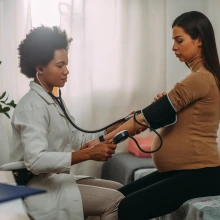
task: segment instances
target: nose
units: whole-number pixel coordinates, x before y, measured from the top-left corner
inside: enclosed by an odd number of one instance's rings
[[[176,43],[174,41],[172,48],[173,52],[174,51],[178,50],[178,47]]]
[[[69,73],[68,67],[66,65],[63,73],[66,75],[70,74]]]

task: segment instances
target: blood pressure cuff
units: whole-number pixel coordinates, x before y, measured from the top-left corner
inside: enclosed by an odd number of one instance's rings
[[[165,95],[157,101],[148,106],[142,110],[142,113],[146,121],[149,125],[151,128],[156,129],[176,123],[177,119],[176,118],[176,112],[169,99],[167,95]]]

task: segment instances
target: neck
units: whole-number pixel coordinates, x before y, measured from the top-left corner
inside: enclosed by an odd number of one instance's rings
[[[190,60],[191,61],[187,63],[189,67],[191,70],[191,71],[196,72],[200,67],[204,66],[203,60],[202,56],[196,56],[198,57],[194,57],[194,58]]]
[[[34,82],[38,84],[47,92],[51,92],[52,94],[53,86],[52,88],[48,88],[48,86],[44,86],[40,79],[39,78],[38,74],[37,72],[36,77],[34,77]]]

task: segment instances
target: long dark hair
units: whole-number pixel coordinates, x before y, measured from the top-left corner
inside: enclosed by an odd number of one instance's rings
[[[183,28],[186,33],[194,40],[198,38],[201,40],[202,44],[202,55],[204,60],[204,64],[205,68],[211,72],[214,76],[216,80],[218,87],[220,91],[220,67],[218,54],[216,44],[214,32],[212,25],[208,18],[203,14],[200,12],[194,11],[190,11],[192,12],[187,12],[182,14],[175,19],[172,25],[172,27],[177,26]]]

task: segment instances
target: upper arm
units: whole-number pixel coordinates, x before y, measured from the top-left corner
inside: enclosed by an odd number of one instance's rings
[[[24,159],[28,164],[34,162],[32,161],[36,160],[40,153],[48,150],[47,129],[49,123],[49,119],[46,107],[45,106],[33,103],[27,103],[23,108],[18,111],[15,111],[15,113],[13,119],[13,125],[15,129],[19,130],[21,143],[23,147],[24,151]]]
[[[61,149],[64,137],[55,135],[56,133],[51,132],[50,121],[51,113],[49,112],[48,103],[34,103],[32,102],[23,107],[20,111],[16,111],[13,120],[13,124],[14,128],[18,130],[20,135],[20,145],[19,149],[24,151],[24,159],[27,169],[31,170],[34,174],[45,173],[50,173],[57,172],[55,173],[69,172],[71,164],[71,152],[61,152]],[[60,143],[59,148],[54,149],[57,142]],[[61,129],[66,129],[61,126]],[[49,138],[51,139],[49,143]]]
[[[205,73],[195,72],[197,73],[192,73],[184,79],[179,83],[176,83],[176,84],[172,90],[168,93],[168,96],[177,112],[186,107],[190,104],[196,101],[205,97],[209,91],[210,87],[210,75]]]

